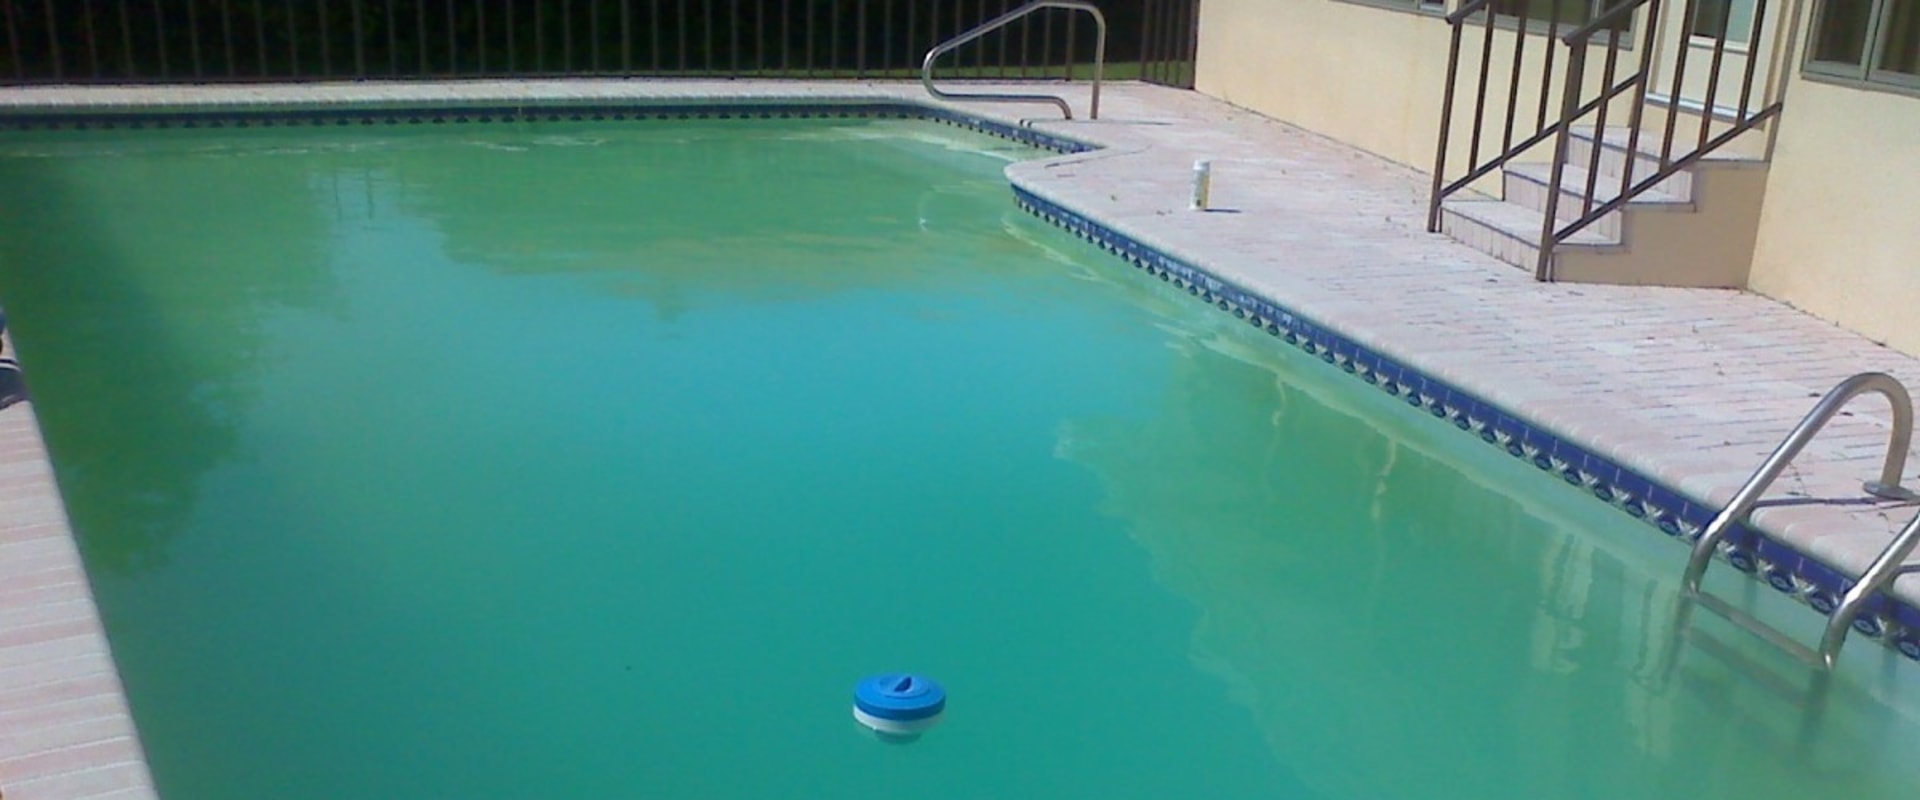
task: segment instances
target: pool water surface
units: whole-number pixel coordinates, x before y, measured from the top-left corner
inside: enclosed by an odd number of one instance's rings
[[[1441,798],[1905,797],[1920,776],[1913,708],[1843,682],[1810,727],[1797,684],[1697,655],[1660,668],[1682,549],[1573,489],[1502,456],[1017,210],[1001,168],[1040,152],[928,121],[743,120],[351,129],[22,133],[0,142],[0,284],[62,486],[160,791],[170,798],[498,797]],[[860,677],[905,668],[941,679],[951,696],[946,720],[917,743],[885,745],[855,726],[848,705]],[[1724,633],[1749,658],[1792,675],[1790,661]]]

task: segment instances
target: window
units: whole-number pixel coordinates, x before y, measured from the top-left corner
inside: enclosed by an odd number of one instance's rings
[[[1920,0],[1824,0],[1816,19],[1808,57],[1808,72],[1920,88]]]
[[[1746,45],[1752,36],[1757,0],[1696,0],[1695,14],[1688,31],[1692,36],[1712,39],[1721,38],[1723,30],[1729,45]]]
[[[1493,0],[1494,11],[1502,17],[1525,18],[1530,29],[1537,28],[1543,32],[1555,27],[1563,34],[1588,23],[1620,4],[1617,0]],[[1632,22],[1632,13],[1623,13],[1610,22],[1607,29],[1615,33],[1625,32]]]

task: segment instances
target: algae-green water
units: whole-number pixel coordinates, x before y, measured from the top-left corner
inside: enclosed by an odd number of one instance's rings
[[[341,798],[1634,798],[1907,796],[1920,769],[1912,710],[1875,674],[1898,657],[1859,641],[1844,656],[1856,666],[1809,724],[1803,672],[1728,629],[1712,629],[1763,669],[1694,651],[1664,670],[1665,624],[1684,550],[1678,543],[1020,212],[1002,167],[1043,154],[926,121],[719,121],[9,134],[0,144],[0,286],[113,647],[161,792],[175,800]],[[899,669],[927,674],[950,691],[946,720],[913,744],[881,743],[850,719],[851,689],[861,677]],[[1776,616],[1804,627],[1818,619],[1782,602]],[[1769,590],[1722,579],[1733,596]]]

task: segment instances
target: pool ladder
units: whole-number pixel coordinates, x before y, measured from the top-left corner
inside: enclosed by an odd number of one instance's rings
[[[1899,485],[1913,436],[1913,405],[1909,393],[1894,377],[1881,373],[1860,373],[1844,380],[1823,396],[1737,492],[1725,508],[1711,520],[1694,545],[1685,571],[1673,632],[1676,640],[1688,630],[1694,605],[1708,609],[1791,654],[1824,673],[1831,671],[1856,618],[1871,598],[1888,587],[1901,572],[1903,563],[1920,542],[1920,514],[1901,529],[1833,608],[1817,648],[1811,648],[1774,627],[1702,590],[1701,581],[1719,544],[1735,525],[1746,518],[1763,494],[1807,444],[1851,399],[1873,391],[1886,397],[1892,409],[1893,426],[1880,478],[1863,484],[1863,492],[1880,499],[1904,502],[1920,501],[1920,495]]]
[[[1081,11],[1091,14],[1096,24],[1097,34],[1088,119],[1098,119],[1107,35],[1107,24],[1103,13],[1091,3],[1078,0],[1033,0],[935,46],[924,57],[922,71],[922,84],[929,94],[938,99],[1041,103],[1056,105],[1067,120],[1074,119],[1071,107],[1064,98],[1052,95],[1034,94],[946,92],[936,87],[932,80],[936,58],[1037,11],[1053,8]]]

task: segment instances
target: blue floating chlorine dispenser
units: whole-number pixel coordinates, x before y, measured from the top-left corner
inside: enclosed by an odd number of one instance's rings
[[[944,712],[947,694],[939,684],[922,676],[908,673],[889,673],[866,678],[856,685],[852,715],[861,724],[885,739],[896,741],[912,741],[939,722]]]

